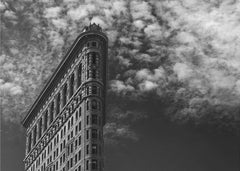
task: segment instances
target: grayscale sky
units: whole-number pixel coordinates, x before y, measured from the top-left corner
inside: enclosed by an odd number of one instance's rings
[[[1,146],[1,171],[23,171],[23,163],[25,144],[25,138],[24,129],[20,123],[27,110],[36,98],[46,82],[62,59],[64,55],[84,26],[94,22],[100,25],[109,37],[109,64],[107,102],[107,123],[105,127],[105,171],[239,171],[240,167],[239,151],[240,141],[237,135],[240,129],[240,0],[103,0],[61,0],[57,1],[51,0],[4,0],[0,2],[1,22],[0,82]]]

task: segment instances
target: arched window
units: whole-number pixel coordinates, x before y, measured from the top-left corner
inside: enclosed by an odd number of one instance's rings
[[[60,111],[60,93],[58,93],[56,101],[56,115],[58,115]]]
[[[92,100],[92,109],[97,109],[97,100],[93,99],[95,100]]]
[[[70,80],[70,91],[69,89],[70,93],[70,98],[73,94],[74,90],[74,74],[72,74]]]
[[[65,84],[63,91],[63,99],[62,97],[63,102],[63,106],[65,106],[67,98],[67,84]]]
[[[82,74],[82,64],[79,65],[78,74],[78,88],[81,84],[82,79],[81,81],[82,78],[81,76]]]

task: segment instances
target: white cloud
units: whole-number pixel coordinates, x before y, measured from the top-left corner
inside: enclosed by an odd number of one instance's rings
[[[47,8],[45,11],[45,17],[48,18],[55,18],[59,17],[59,15],[62,9],[60,8],[62,7],[49,7],[51,8]]]
[[[111,90],[114,92],[126,94],[124,93],[134,91],[134,87],[130,85],[126,85],[123,81],[117,80],[112,80],[110,84]]]

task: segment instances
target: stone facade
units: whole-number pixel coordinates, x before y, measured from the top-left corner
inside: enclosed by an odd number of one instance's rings
[[[26,150],[24,162],[26,171],[103,171],[103,127],[105,123],[105,102],[107,59],[107,38],[98,25],[94,24],[90,24],[89,26],[85,27],[83,31],[78,37],[68,51],[66,55],[32,106],[22,122],[26,130]]]

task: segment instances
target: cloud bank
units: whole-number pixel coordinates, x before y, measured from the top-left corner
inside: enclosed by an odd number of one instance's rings
[[[112,97],[121,97],[130,102],[136,102],[145,99],[159,102],[159,106],[165,106],[164,112],[155,116],[163,115],[174,121],[184,123],[188,122],[200,125],[213,125],[222,129],[237,130],[240,117],[240,21],[240,2],[232,0],[212,1],[163,0],[159,1],[151,0],[147,1],[139,0],[130,1],[126,0],[96,1],[87,0],[85,1],[65,0],[61,3],[53,1],[43,1],[34,2],[30,0],[16,1],[8,0],[0,3],[0,9],[2,17],[2,22],[1,26],[2,34],[1,44],[2,48],[0,60],[0,83],[1,97],[5,97],[2,104],[4,120],[17,122],[22,116],[26,108],[35,98],[42,86],[61,60],[66,51],[83,27],[91,22],[95,22],[103,27],[109,38],[109,92]],[[119,116],[114,114],[115,105],[109,105],[109,122],[106,127],[107,136],[113,135],[111,131],[117,132],[116,137],[120,136],[131,137],[136,140],[137,136],[131,128],[131,122],[124,119],[119,122],[115,119]],[[133,110],[122,106],[118,114]],[[132,113],[142,113],[136,110]],[[16,102],[21,98],[21,103]]]

